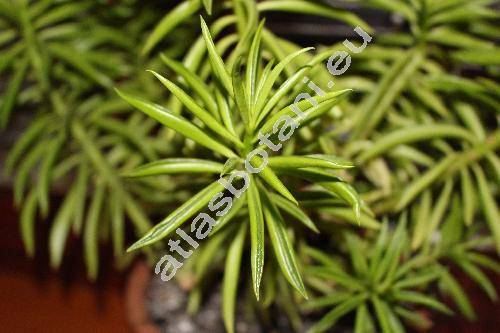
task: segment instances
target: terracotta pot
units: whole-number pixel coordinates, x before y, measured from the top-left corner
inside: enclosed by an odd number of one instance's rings
[[[138,259],[134,264],[131,270],[127,281],[125,295],[125,308],[128,320],[133,332],[140,333],[160,333],[159,327],[154,324],[150,317],[146,308],[145,297],[148,284],[151,278],[151,270],[144,261]]]

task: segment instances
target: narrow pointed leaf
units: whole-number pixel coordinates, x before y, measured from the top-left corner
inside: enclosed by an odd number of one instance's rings
[[[133,178],[167,174],[190,173],[213,173],[218,174],[222,172],[223,168],[222,164],[208,160],[189,158],[168,158],[149,163],[129,171],[126,172],[121,176]]]
[[[285,224],[279,212],[268,196],[264,194],[265,196],[265,201],[264,212],[266,223],[277,261],[285,277],[292,286],[306,299],[307,295],[295,256],[295,252],[291,243],[288,238]]]
[[[83,238],[84,248],[84,256],[87,268],[88,277],[93,281],[97,278],[99,258],[98,251],[98,236],[101,212],[104,196],[104,187],[102,184],[98,184],[92,199],[86,221],[85,222],[85,229]]]
[[[410,143],[419,141],[446,137],[463,139],[473,143],[478,140],[469,132],[460,127],[453,125],[423,125],[421,126],[415,126],[394,131],[378,140],[368,149],[361,154],[358,158],[359,163],[363,163],[370,159],[374,158],[395,147],[402,144]]]
[[[344,160],[335,156],[329,155],[305,155],[303,156],[274,156],[269,158],[269,166],[275,168],[273,167],[284,168],[305,168],[314,167],[334,169],[339,169],[350,168],[354,166],[352,163]]]
[[[171,69],[184,78],[191,88],[196,92],[207,108],[214,116],[217,112],[217,104],[214,98],[210,93],[210,89],[200,77],[191,71],[187,68],[181,63],[169,58],[166,55],[162,54],[160,56],[163,62]]]
[[[29,257],[33,257],[35,249],[35,242],[34,227],[36,214],[37,202],[35,193],[32,190],[28,195],[25,203],[22,208],[20,220],[21,235],[26,252]]]
[[[257,300],[260,298],[260,285],[263,271],[264,261],[264,249],[265,245],[264,234],[264,222],[262,206],[256,178],[251,175],[249,179],[250,183],[247,192],[247,200],[249,213],[250,223],[251,249],[251,263],[253,287]]]
[[[264,24],[265,20],[262,20],[257,29],[254,35],[248,54],[246,69],[246,91],[247,91],[250,103],[250,113],[253,116],[254,111],[252,107],[255,103],[256,92],[257,86],[257,76],[259,68],[260,62],[259,63],[260,55],[261,34]]]
[[[0,128],[5,128],[9,119],[15,104],[27,71],[29,63],[28,58],[21,60],[17,67],[13,76],[10,80],[7,88],[1,99],[0,112]]]
[[[188,1],[183,1],[173,9],[166,14],[162,19],[156,26],[147,39],[141,51],[142,55],[146,55],[170,32],[177,26],[181,23],[189,18],[198,11],[201,6],[201,0],[186,0]]]
[[[308,333],[319,333],[324,332],[333,327],[338,320],[339,319],[348,313],[352,311],[366,300],[367,296],[364,294],[353,296],[353,297],[345,301],[338,305],[332,310],[329,312],[309,329]]]
[[[266,102],[273,86],[280,75],[288,64],[296,58],[302,54],[311,50],[315,48],[309,47],[311,48],[305,48],[297,51],[287,56],[275,66],[268,76],[267,80],[262,87],[257,97],[257,101],[255,109],[258,110],[262,109]]]
[[[313,222],[306,213],[301,210],[300,208],[293,204],[288,200],[279,195],[271,193],[270,196],[274,203],[282,210],[294,217],[298,220],[305,226],[316,233],[319,233],[319,231]]]
[[[242,143],[235,136],[226,130],[223,126],[218,123],[216,119],[211,116],[209,112],[205,110],[201,107],[185,92],[179,87],[175,84],[154,71],[149,71],[159,79],[161,83],[181,101],[192,114],[198,118],[209,128],[224,138],[233,142],[242,147]]]
[[[243,249],[246,233],[246,224],[242,223],[239,230],[231,244],[228,250],[226,259],[224,275],[222,286],[222,313],[226,330],[230,333],[234,333],[237,294],[237,290],[239,279],[239,275]]]
[[[175,210],[159,223],[150,230],[140,239],[128,248],[127,252],[133,251],[145,246],[161,240],[179,227],[188,219],[201,209],[206,207],[208,203],[214,195],[223,190],[224,188],[219,182],[215,181],[198,193]]]
[[[398,301],[412,303],[426,306],[449,315],[453,313],[447,306],[431,297],[418,292],[410,291],[395,291],[393,294],[395,299]]]
[[[414,200],[417,195],[418,195],[431,184],[439,178],[446,170],[449,167],[456,161],[456,156],[450,155],[434,166],[421,176],[408,185],[401,195],[396,207],[397,210],[401,210]]]
[[[173,114],[167,109],[159,105],[151,103],[140,98],[129,95],[117,90],[117,93],[126,101],[131,105],[168,127],[174,130],[200,144],[227,157],[232,157],[236,155],[228,148],[206,134],[201,130],[186,119],[178,115]]]
[[[488,187],[487,181],[481,168],[476,165],[473,169],[477,182],[480,199],[483,209],[484,214],[492,235],[495,241],[496,246],[498,255],[500,252],[500,215],[494,198]]]
[[[270,167],[266,167],[259,173],[259,177],[261,178],[276,191],[292,202],[296,205],[298,205],[297,201],[286,187],[272,170]]]
[[[208,28],[203,18],[200,18],[203,37],[205,41],[208,51],[210,62],[217,77],[218,77],[226,91],[232,94],[233,92],[231,81],[231,79],[223,62],[216,49]]]

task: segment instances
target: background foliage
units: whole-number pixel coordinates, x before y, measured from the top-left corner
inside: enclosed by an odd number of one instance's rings
[[[184,266],[177,278],[193,280],[189,311],[196,311],[205,294],[222,277],[223,302],[221,310],[227,330],[233,331],[237,295],[253,294],[249,308],[266,322],[264,313],[277,309],[286,314],[294,330],[304,331],[303,318],[319,318],[310,331],[324,332],[345,316],[357,332],[403,332],[407,326],[432,327],[431,319],[418,310],[426,308],[451,314],[455,311],[473,320],[475,314],[465,293],[448,268],[455,266],[475,280],[494,301],[498,295],[482,269],[500,272],[500,219],[497,205],[500,179],[499,85],[498,2],[483,0],[394,0],[338,1],[334,6],[318,1],[289,0],[177,1],[160,8],[155,2],[52,1],[0,0],[0,68],[1,78],[0,124],[4,129],[18,109],[30,109],[34,117],[13,146],[3,168],[8,177],[14,174],[15,203],[21,208],[20,227],[28,255],[35,255],[34,234],[37,217],[52,219],[49,243],[51,266],[60,267],[69,233],[82,237],[89,278],[98,275],[99,242],[110,239],[118,262],[127,262],[139,251],[125,252],[127,242],[140,239],[131,249],[141,248],[152,261],[163,254],[165,244],[160,240],[203,208],[218,188],[214,180],[242,167],[242,159],[256,144],[256,129],[269,130],[279,115],[290,113],[288,107],[299,92],[312,92],[302,80],[305,75],[325,90],[332,78],[324,63],[343,44],[319,45],[312,51],[274,34],[261,19],[277,11],[291,20],[306,14],[362,27],[375,38],[363,52],[355,55],[347,73],[334,77],[335,87],[319,100],[319,108],[309,107],[310,117],[255,179],[245,197],[238,201]],[[347,7],[352,4],[373,10],[391,12],[402,24],[389,31],[376,31]],[[51,192],[61,187],[65,197],[59,205],[51,204]],[[455,304],[442,304],[442,296],[449,295]],[[179,211],[190,213],[178,219]],[[168,216],[155,224],[158,216]]]

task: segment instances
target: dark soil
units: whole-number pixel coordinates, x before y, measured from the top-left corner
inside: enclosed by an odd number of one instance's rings
[[[220,333],[225,332],[220,310],[221,306],[221,299],[220,290],[216,290],[212,294],[207,296],[197,313],[191,316],[186,312],[188,298],[188,294],[184,291],[173,281],[165,282],[161,280],[158,276],[153,276],[147,289],[146,296],[146,306],[151,317],[156,324],[160,326],[161,332],[170,333],[197,333],[201,332]],[[244,321],[242,313],[237,313],[236,326],[236,332],[241,333],[265,333],[258,322]]]
[[[181,288],[178,284],[172,281],[164,282],[158,276],[153,274],[146,290],[145,305],[150,317],[159,328],[162,333],[198,333],[202,332],[217,333],[225,333],[221,312],[221,297],[220,288],[214,288],[211,294],[205,296],[198,312],[191,316],[187,313],[188,293]],[[279,310],[271,307],[269,310],[267,320],[261,320],[242,310],[249,309],[244,297],[238,300],[235,329],[236,333],[288,333],[295,332],[287,319]],[[353,330],[340,323],[327,333],[352,333]],[[306,316],[303,320],[304,328],[300,331],[305,332],[318,319]]]

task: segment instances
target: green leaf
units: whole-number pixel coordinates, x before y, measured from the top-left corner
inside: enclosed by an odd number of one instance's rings
[[[354,333],[365,333],[372,332],[373,327],[370,326],[373,325],[372,320],[368,311],[366,304],[362,304],[357,307],[356,313],[356,317],[354,327]]]
[[[16,67],[15,72],[13,76],[10,80],[7,88],[1,100],[0,111],[0,128],[4,129],[5,128],[10,117],[11,112],[15,104],[23,82],[26,75],[27,69],[29,64],[29,60],[27,58],[23,58]]]
[[[223,166],[222,170],[220,172],[220,177],[223,177],[230,174],[232,172],[240,165],[242,159],[235,157],[228,159]]]
[[[219,254],[222,254],[223,244],[228,238],[232,240],[236,230],[236,228],[226,228],[224,231],[219,233],[213,237],[209,237],[204,244],[204,246],[197,249],[197,254],[192,254],[195,255],[195,264],[193,268],[197,281],[197,287],[201,287],[204,279],[208,275],[209,271],[214,269],[214,258],[218,258]],[[246,224],[242,223],[240,227],[247,228]]]
[[[472,107],[466,104],[461,103],[456,105],[456,109],[458,113],[463,122],[474,134],[478,140],[483,141],[485,140],[486,136],[484,129],[478,116],[476,112]]]
[[[353,296],[352,292],[340,291],[333,291],[325,296],[314,298],[306,301],[301,308],[308,311],[314,310],[318,310],[327,307],[331,307],[340,303],[347,300]]]
[[[400,260],[401,253],[406,243],[406,233],[407,217],[404,212],[399,219],[398,224],[390,242],[384,255],[380,261],[379,265],[375,271],[373,279],[377,282],[383,280],[384,278],[381,288],[384,289],[392,284],[392,279],[393,279]]]
[[[500,66],[500,52],[498,48],[494,48],[492,49],[468,50],[453,52],[452,57],[457,60],[462,62],[485,66]]]
[[[50,85],[48,69],[50,68],[48,64],[46,50],[40,48],[40,42],[35,34],[35,30],[32,24],[32,20],[29,16],[28,7],[29,7],[27,3],[23,3],[18,5],[17,15],[19,19],[20,31],[22,32],[25,46],[33,68],[36,79],[40,86],[41,91],[48,93]]]
[[[393,294],[394,297],[397,301],[413,303],[426,306],[449,315],[454,314],[447,306],[431,297],[418,292],[410,291],[394,291]]]
[[[257,77],[260,64],[260,55],[261,33],[265,22],[264,18],[259,25],[254,35],[248,54],[246,69],[246,92],[248,93],[250,109],[250,115],[253,119],[255,111],[253,107],[255,103],[257,84]]]
[[[226,225],[235,217],[239,214],[244,215],[248,215],[245,213],[247,213],[243,208],[243,206],[246,202],[246,195],[244,192],[240,198],[234,197],[233,198],[233,205],[229,212],[224,215],[218,219],[216,224],[212,230],[210,234],[210,236],[211,236],[218,232]]]
[[[488,187],[486,179],[482,170],[479,166],[475,165],[472,168],[476,178],[480,199],[485,217],[495,242],[498,254],[500,254],[500,217],[496,203],[494,198]]]
[[[96,83],[100,85],[105,88],[109,88],[113,86],[113,81],[107,76],[97,69],[88,61],[86,57],[82,57],[81,53],[66,44],[62,44],[50,43],[49,46],[49,51],[55,55],[58,58],[70,65]]]
[[[394,306],[394,312],[399,316],[409,325],[423,331],[428,331],[433,325],[432,321],[425,314],[420,312],[416,312],[413,310],[409,310],[400,306]]]
[[[228,93],[232,94],[233,90],[230,76],[227,71],[221,58],[218,54],[211,36],[208,27],[202,17],[200,17],[201,21],[201,25],[203,37],[205,41],[208,51],[210,63],[216,76],[217,76]]]
[[[323,182],[318,184],[343,200],[351,206],[357,223],[360,224],[361,214],[361,210],[362,204],[361,199],[358,194],[352,186],[346,183],[342,182]]]
[[[66,196],[53,221],[49,236],[49,247],[50,265],[54,268],[59,268],[63,257],[65,244],[68,236],[71,225],[71,221],[70,217],[73,210],[75,192],[70,190],[70,193]]]
[[[24,192],[25,187],[30,177],[30,171],[34,168],[36,164],[43,156],[47,148],[47,142],[48,141],[44,140],[39,142],[29,151],[25,155],[24,159],[20,162],[15,179],[14,184],[14,202],[17,206],[22,202],[23,198]]]
[[[85,227],[83,239],[84,247],[84,256],[87,268],[87,272],[89,279],[94,280],[97,278],[99,258],[98,253],[98,235],[100,222],[101,210],[105,193],[103,184],[97,184],[94,194],[91,201],[88,214],[85,223]]]
[[[458,258],[456,262],[468,276],[481,286],[481,287],[492,301],[497,301],[497,295],[494,287],[486,275],[477,267],[469,261],[462,258]]]
[[[272,170],[270,167],[266,167],[259,173],[259,177],[261,178],[276,191],[292,202],[296,205],[298,205],[297,201],[286,187],[276,175]]]
[[[303,168],[299,169],[293,168],[290,169],[285,167],[281,168],[279,167],[273,166],[273,169],[279,174],[284,174],[307,180],[314,183],[317,182],[329,182],[342,181],[342,179],[335,175],[329,173],[317,168]]]
[[[228,250],[225,266],[224,275],[222,286],[222,313],[226,330],[230,333],[234,332],[234,325],[236,308],[237,292],[237,288],[239,280],[239,274],[243,249],[246,233],[246,224],[242,223],[237,233]]]
[[[84,12],[91,7],[92,3],[79,2],[74,3],[69,3],[61,4],[45,12],[35,20],[33,26],[37,29],[50,25],[53,25],[62,21],[74,19],[75,16]]]
[[[212,2],[214,1],[210,0],[203,0],[203,4],[205,8],[205,9],[209,15],[212,15],[212,7],[213,3]]]
[[[248,91],[246,91],[241,73],[241,62],[242,58],[238,57],[233,67],[232,76],[232,82],[233,92],[235,103],[240,115],[243,122],[247,128],[250,126],[251,119],[249,99]]]
[[[345,233],[345,239],[350,256],[351,260],[352,266],[357,275],[363,276],[367,273],[368,267],[366,258],[363,252],[362,254],[363,249],[362,244],[358,237],[351,233]]]
[[[369,272],[368,276],[374,277],[377,270],[380,264],[381,258],[382,260],[383,251],[386,245],[389,235],[388,224],[385,220],[376,240],[372,256],[370,257],[369,266]]]
[[[110,165],[94,142],[84,129],[77,121],[72,124],[72,135],[77,140],[86,156],[100,176],[105,180],[114,192],[119,193],[123,202],[126,212],[135,228],[138,233],[143,233],[151,228],[151,224],[140,207],[125,190],[123,185],[117,175],[113,171]]]
[[[181,63],[169,58],[165,55],[161,53],[160,57],[165,64],[171,69],[179,75],[183,77],[189,85],[198,95],[210,112],[214,115],[218,114],[218,109],[217,104],[215,100],[211,94],[209,88],[201,78],[193,72],[187,68]]]
[[[376,220],[369,216],[363,213],[359,216],[357,216],[353,209],[344,208],[340,207],[333,207],[329,208],[325,208],[320,210],[334,217],[350,223],[355,224],[362,227],[376,230],[380,228],[380,223]]]
[[[209,128],[224,138],[242,147],[242,143],[233,134],[229,132],[212,117],[209,112],[205,110],[201,107],[185,92],[179,87],[175,84],[154,71],[148,71],[157,77],[160,82],[174,95],[181,101],[192,114],[198,118]]]
[[[39,178],[37,186],[37,196],[40,206],[42,216],[47,216],[49,208],[49,193],[52,175],[53,167],[62,146],[64,142],[64,137],[60,135],[48,143],[48,147],[45,155],[42,161],[41,166],[39,172]]]
[[[42,116],[34,120],[30,124],[17,139],[14,145],[10,150],[5,161],[4,170],[5,175],[10,175],[14,167],[23,153],[29,148],[30,148],[34,140],[38,138],[42,134],[46,134],[46,126],[51,122],[51,118],[46,116]]]
[[[128,142],[137,148],[147,159],[152,160],[157,159],[157,154],[151,146],[147,144],[137,131],[134,131],[131,127],[119,120],[116,120],[110,117],[102,118],[98,118],[92,121],[97,127],[115,134],[121,137]]]
[[[443,26],[435,28],[430,31],[427,38],[434,43],[437,43],[455,48],[459,47],[466,49],[477,49],[490,48],[494,45],[492,43],[478,38],[473,37],[473,35],[468,33],[461,32],[457,30],[450,27]]]
[[[289,115],[296,123],[303,127],[312,121],[322,116],[327,112],[328,112],[352,91],[351,89],[344,89],[346,90],[337,91],[332,93],[328,93],[321,97],[315,98],[319,105],[313,105],[306,99],[300,101],[297,106],[304,113],[301,115],[295,115],[295,113],[290,106],[288,106],[273,114],[270,118],[265,121],[260,130],[261,133],[267,133],[273,131],[276,122],[283,116]],[[301,107],[309,105],[305,110]]]
[[[264,196],[264,214],[268,230],[277,261],[285,277],[292,286],[306,299],[307,295],[296,260],[293,247],[288,238],[285,223],[276,207],[265,192],[265,190],[262,192]]]
[[[386,152],[399,145],[420,141],[446,137],[463,139],[472,143],[476,142],[477,140],[469,131],[465,130],[461,127],[453,125],[436,125],[426,124],[428,125],[414,126],[393,131],[378,140],[357,158],[357,163],[362,164],[371,159],[381,155]]]
[[[335,266],[310,266],[305,268],[304,272],[306,277],[318,277],[324,279],[331,280],[348,290],[353,291],[358,291],[364,289],[364,282],[351,275],[348,275],[341,267]]]
[[[200,9],[201,5],[201,0],[186,0],[188,1],[183,1],[178,5],[167,13],[157,25],[151,33],[147,38],[145,43],[141,51],[142,55],[146,55],[164,38],[177,26],[189,18]]]
[[[456,162],[456,155],[449,155],[440,162],[434,166],[421,176],[410,183],[402,193],[398,202],[396,205],[396,210],[400,211],[404,208],[416,198],[421,192],[427,188],[441,176],[452,164]]]
[[[235,156],[234,152],[211,137],[184,118],[171,112],[167,109],[159,105],[151,103],[140,98],[126,94],[116,89],[117,93],[128,103],[149,116],[155,119],[164,125],[178,132],[186,137],[191,139],[199,144],[215,151],[227,157],[231,157]]]
[[[425,190],[422,195],[417,209],[415,225],[413,232],[412,240],[411,244],[412,250],[417,250],[421,246],[424,239],[427,234],[426,230],[429,224],[432,195],[430,190]]]
[[[441,267],[440,269],[441,279],[441,285],[450,295],[458,306],[460,310],[468,319],[473,320],[476,316],[473,308],[469,301],[467,296],[456,280],[446,269]]]
[[[124,251],[124,247],[125,227],[124,211],[122,201],[120,195],[116,193],[112,193],[109,197],[110,204],[109,205],[109,216],[111,223],[111,227],[112,231],[111,235],[112,237],[113,249],[115,257],[119,257],[123,255]]]
[[[268,159],[270,167],[287,168],[301,168],[316,167],[321,168],[338,169],[351,168],[355,165],[347,161],[332,155],[321,155],[316,155],[292,156],[273,156]]]
[[[236,136],[236,132],[234,128],[233,122],[230,109],[227,101],[223,96],[221,92],[217,89],[215,92],[215,95],[220,116],[224,125],[230,132]]]
[[[265,104],[267,100],[272,88],[282,72],[289,63],[302,54],[311,50],[315,48],[310,47],[308,48],[301,49],[295,52],[288,55],[273,68],[269,75],[267,79],[262,86],[262,88],[259,92],[256,102],[255,110],[261,110]]]
[[[297,219],[305,226],[316,233],[319,233],[319,231],[312,220],[308,216],[308,215],[295,205],[288,200],[279,195],[270,192],[270,197],[277,206],[281,209]]]
[[[148,163],[131,170],[124,172],[122,176],[131,178],[142,177],[157,175],[187,173],[209,173],[220,174],[223,169],[223,165],[219,163],[208,160],[189,158],[168,158]]]
[[[500,273],[500,263],[499,263],[488,256],[477,253],[467,253],[466,255],[467,259],[474,263],[475,263],[485,268],[486,268],[490,269],[496,273]]]
[[[390,318],[388,312],[388,307],[386,303],[382,300],[376,296],[372,296],[371,301],[374,307],[376,315],[377,316],[379,325],[381,329],[381,332],[386,333],[392,333],[392,330],[390,324]]]
[[[37,204],[37,198],[35,193],[32,189],[28,195],[26,201],[23,205],[21,213],[20,222],[21,234],[24,246],[29,257],[33,257],[35,249],[35,242],[34,227]]]
[[[259,289],[260,291],[260,284],[262,276],[264,263],[264,249],[265,245],[264,234],[264,221],[261,201],[258,189],[257,180],[253,175],[249,174],[249,186],[247,192],[247,198],[250,223],[251,249],[251,258],[252,278],[254,291],[257,299],[258,300],[260,296]]]
[[[127,252],[131,252],[140,248],[158,241],[167,236],[179,227],[188,219],[201,209],[207,206],[208,203],[214,195],[223,190],[225,188],[216,181],[206,187],[184,203],[151,229],[140,239],[127,249]]]
[[[322,318],[309,329],[308,333],[319,333],[327,331],[330,328],[335,325],[338,319],[339,319],[348,313],[352,311],[366,300],[367,296],[364,294],[360,294],[355,296],[354,296],[338,305],[334,309],[330,311]]]
[[[302,249],[306,255],[315,261],[316,261],[322,265],[331,267],[335,268],[339,268],[341,264],[328,254],[321,250],[317,248],[311,247],[307,245],[302,245]]]
[[[466,225],[469,226],[472,224],[474,217],[476,209],[476,202],[477,198],[475,189],[468,169],[464,167],[460,170],[461,180],[461,184],[463,213],[463,217]]]
[[[277,90],[273,92],[272,96],[264,105],[262,110],[255,110],[259,113],[256,124],[260,124],[267,116],[278,103],[283,100],[290,91],[295,88],[299,81],[303,79],[304,75],[310,70],[311,66],[306,66],[301,68],[293,75],[285,80]],[[267,79],[269,74],[266,70],[270,70],[272,63],[273,62],[269,62],[262,76],[258,91],[259,95]]]
[[[404,333],[406,332],[401,322],[396,315],[392,310],[393,309],[386,304],[382,305],[384,307],[389,319],[389,324],[393,333]]]
[[[75,188],[75,207],[73,211],[74,222],[73,227],[73,232],[78,235],[82,229],[83,222],[83,218],[85,207],[85,202],[87,198],[87,183],[89,179],[89,168],[87,163],[85,160],[81,160],[76,181]]]
[[[429,155],[424,153],[417,149],[410,146],[404,145],[398,145],[389,152],[389,156],[393,158],[400,159],[405,159],[416,163],[426,167],[430,167],[434,164],[434,160]]]
[[[449,178],[446,182],[440,194],[436,203],[432,209],[432,213],[431,214],[429,223],[426,229],[426,241],[427,243],[431,241],[431,236],[438,227],[441,222],[446,211],[448,207],[451,195],[453,188],[453,180]]]
[[[392,288],[397,289],[401,289],[419,287],[424,287],[430,282],[435,280],[440,277],[440,272],[433,269],[432,271],[420,273],[400,280],[393,284]]]
[[[404,55],[395,60],[392,66],[384,75],[374,91],[365,99],[358,111],[359,117],[353,134],[351,139],[360,138],[364,138],[368,137],[378,125],[391,106],[407,85],[411,78],[418,69],[424,59],[424,53],[419,47],[407,51]]]

